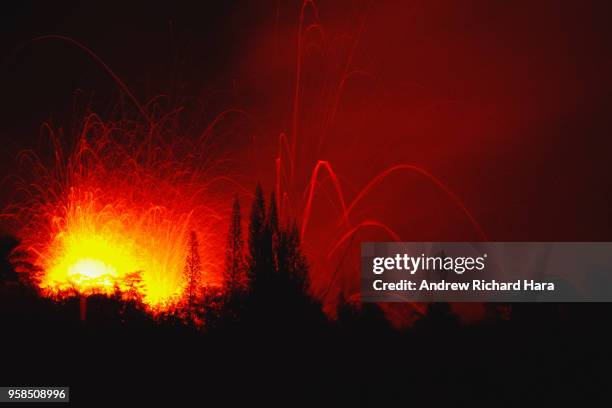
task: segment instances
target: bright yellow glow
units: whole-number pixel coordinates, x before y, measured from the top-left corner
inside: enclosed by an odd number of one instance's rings
[[[76,234],[69,234],[60,238],[63,255],[59,257],[49,269],[45,277],[45,286],[50,286],[60,289],[66,289],[73,287],[81,292],[90,292],[99,291],[109,294],[114,290],[115,285],[121,287],[122,279],[128,273],[138,271],[138,261],[134,254],[129,242],[120,243],[110,237]]]
[[[166,219],[162,210],[157,208],[153,211],[136,212],[122,211],[108,207],[100,209],[91,201],[85,205],[70,207],[64,222],[60,224],[54,240],[42,257],[44,272],[41,283],[42,289],[57,294],[72,290],[82,294],[100,293],[110,295],[117,291],[124,292],[130,289],[128,276],[139,272],[142,280],[141,294],[145,303],[151,308],[159,310],[171,305],[179,299],[183,290],[183,278],[182,273],[186,255],[186,239],[189,216],[178,217],[174,220]]]
[[[83,259],[78,261],[73,265],[68,268],[68,279],[74,281],[83,286],[91,282],[95,282],[96,285],[107,286],[111,286],[117,277],[117,270],[112,266],[106,264],[102,261],[94,259]]]

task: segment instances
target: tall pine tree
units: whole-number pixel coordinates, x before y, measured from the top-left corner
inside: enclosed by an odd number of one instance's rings
[[[274,271],[274,254],[272,244],[272,232],[269,221],[266,215],[265,203],[263,191],[260,184],[258,184],[255,193],[255,197],[252,205],[249,230],[249,279],[252,283],[253,290],[258,290],[267,288],[267,282]]]
[[[308,268],[306,258],[301,249],[298,225],[293,221],[289,226],[281,230],[279,234],[279,238],[277,248],[277,254],[279,267],[279,271],[283,274],[288,286],[295,292],[306,293],[308,290]]]
[[[273,189],[270,197],[267,224],[269,230],[271,242],[272,250],[272,258],[273,262],[272,267],[273,268],[272,272],[279,272],[278,253],[277,254],[278,247],[280,230],[279,221],[278,211],[276,197]]]
[[[190,310],[194,309],[198,303],[201,292],[201,285],[202,275],[201,264],[199,252],[199,243],[195,231],[192,231],[189,236],[187,254],[184,269],[184,277],[186,284],[185,294],[187,305]]]
[[[237,292],[243,292],[248,285],[246,273],[246,266],[244,258],[244,243],[242,235],[241,214],[240,204],[237,195],[234,200],[228,234],[228,238],[226,250],[226,262],[224,276],[227,287],[227,292],[231,295]]]
[[[269,210],[268,223],[271,230],[273,234],[277,234],[279,230],[279,220],[277,204],[275,192],[273,189],[270,198]]]
[[[258,182],[255,192],[255,196],[251,207],[248,242],[249,246],[249,265],[251,274],[250,279],[254,279],[253,275],[258,268],[258,263],[261,263],[261,240],[263,236],[265,227],[265,203],[261,186]]]

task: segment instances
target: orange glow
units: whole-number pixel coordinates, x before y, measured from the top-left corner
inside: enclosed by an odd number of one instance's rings
[[[160,209],[142,214],[132,209],[116,209],[111,206],[98,205],[92,195],[85,195],[85,201],[72,197],[76,202],[69,205],[64,226],[56,234],[51,244],[42,256],[44,274],[41,281],[41,288],[56,293],[72,289],[82,294],[101,293],[111,295],[117,288],[121,291],[127,290],[125,279],[128,274],[141,271],[144,289],[142,295],[146,304],[155,308],[163,307],[172,304],[180,297],[182,290],[182,272],[186,254],[184,237],[187,231],[188,219],[186,215],[181,223],[163,219],[167,212]]]
[[[23,184],[29,198],[15,210],[15,217],[21,224],[22,250],[29,254],[34,274],[42,293],[52,297],[60,297],[81,294],[132,295],[135,289],[151,312],[167,311],[181,301],[186,283],[184,275],[188,236],[193,230],[198,236],[203,286],[218,285],[220,281],[219,263],[223,249],[219,235],[225,228],[225,220],[213,206],[209,186],[218,182],[201,163],[203,154],[184,137],[179,145],[168,145],[161,140],[163,133],[149,135],[149,126],[131,128],[124,123],[103,123],[94,115],[85,120],[82,132],[67,159],[56,142],[56,162],[51,166],[43,166],[37,157],[25,154],[22,159],[30,171],[34,170],[35,180]],[[179,160],[184,151],[190,155]],[[51,141],[58,142],[52,132]],[[153,147],[162,144],[164,149]],[[140,281],[135,285],[135,275]]]

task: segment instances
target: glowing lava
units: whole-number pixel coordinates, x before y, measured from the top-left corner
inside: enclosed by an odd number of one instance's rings
[[[73,290],[82,294],[102,293],[110,295],[116,291],[127,292],[134,283],[136,277],[141,281],[143,288],[140,294],[147,305],[157,308],[177,300],[182,290],[182,268],[186,254],[184,237],[187,227],[186,216],[182,226],[178,223],[174,226],[159,213],[156,220],[147,210],[140,214],[142,210],[116,209],[111,206],[96,205],[95,200],[89,195],[91,202],[78,204],[69,203],[67,213],[60,218],[59,228],[50,244],[40,256],[43,272],[39,286],[44,290],[57,293]]]
[[[21,250],[28,254],[30,268],[21,268],[37,283],[43,294],[53,297],[100,294],[139,298],[153,311],[166,311],[182,300],[186,283],[184,271],[188,250],[187,239],[193,231],[198,236],[202,281],[205,286],[218,285],[221,246],[217,245],[223,219],[212,205],[210,185],[219,182],[202,163],[203,154],[197,147],[199,141],[176,137],[161,121],[156,123],[156,132],[151,131],[152,125],[104,122],[92,115],[85,120],[81,133],[69,154],[64,156],[65,149],[51,130],[50,136],[55,146],[55,163],[46,166],[32,153],[24,153],[22,163],[30,179],[21,181],[21,189],[27,196],[13,211],[13,218],[20,223]],[[163,137],[175,138],[181,142],[174,145],[164,142]]]

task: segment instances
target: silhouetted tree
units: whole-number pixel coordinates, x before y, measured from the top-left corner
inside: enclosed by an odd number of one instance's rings
[[[142,277],[142,271],[135,271],[137,272],[127,273],[124,279],[125,287],[124,299],[131,301],[140,302],[142,301],[145,286]]]
[[[354,319],[356,312],[356,308],[351,305],[343,291],[341,290],[338,296],[336,308],[336,319],[338,323],[342,324],[346,324]]]
[[[306,259],[301,249],[298,225],[294,222],[283,223],[279,218],[277,204],[276,193],[272,191],[267,211],[265,207],[262,190],[258,184],[251,212],[251,222],[249,226],[249,270],[252,283],[247,305],[244,310],[250,323],[257,325],[258,329],[271,332],[310,331],[324,326],[326,322],[320,304],[308,294],[308,267]]]
[[[248,241],[249,249],[249,258],[250,280],[253,281],[254,274],[258,268],[258,263],[261,262],[261,241],[264,233],[265,223],[265,204],[262,189],[260,184],[258,184],[255,191],[255,196],[252,204],[250,216],[249,231]]]
[[[41,267],[36,265],[34,253],[25,249],[19,245],[19,241],[15,238],[10,236],[0,237],[0,281],[7,281],[15,284],[20,283],[23,289],[31,290],[36,292],[44,272]]]
[[[273,234],[277,234],[279,230],[279,221],[277,204],[275,191],[273,190],[270,197],[268,223],[269,227]]]
[[[268,226],[271,241],[273,266],[273,272],[278,272],[279,270],[278,250],[280,229],[279,224],[278,210],[277,205],[275,192],[276,191],[272,190],[270,197],[267,222],[267,228]]]
[[[192,231],[189,236],[188,245],[188,250],[184,268],[184,278],[186,281],[186,288],[185,292],[187,305],[190,310],[193,310],[196,306],[198,302],[201,289],[201,263],[199,253],[199,245],[196,232]]]
[[[427,313],[420,319],[415,322],[414,328],[417,330],[448,330],[455,329],[459,323],[459,317],[453,311],[450,304],[446,302],[434,302],[427,305]]]
[[[267,282],[274,272],[274,255],[272,237],[272,232],[266,215],[264,195],[261,186],[258,184],[256,188],[254,201],[252,205],[249,229],[249,279],[252,284],[252,289],[260,292],[264,290],[269,286]]]
[[[0,239],[0,281],[8,280],[11,281],[17,281],[18,277],[16,271],[15,273],[13,262],[11,262],[11,255],[13,254],[19,243],[17,239],[11,236],[2,236]],[[13,261],[16,261],[16,259],[13,255]]]
[[[233,205],[230,223],[227,240],[225,267],[224,276],[227,287],[227,294],[232,295],[238,292],[243,292],[247,286],[246,266],[244,258],[244,244],[242,235],[241,212],[239,200],[235,197]]]
[[[279,270],[286,274],[289,279],[298,291],[307,291],[307,277],[308,267],[306,258],[302,251],[297,223],[293,222],[289,226],[279,232],[278,237],[277,255],[278,259],[278,266]]]
[[[390,333],[391,327],[383,311],[378,304],[361,302],[359,300],[349,301],[343,292],[340,292],[337,305],[337,324],[341,329],[344,335],[351,337],[357,335],[363,338],[374,337]]]

